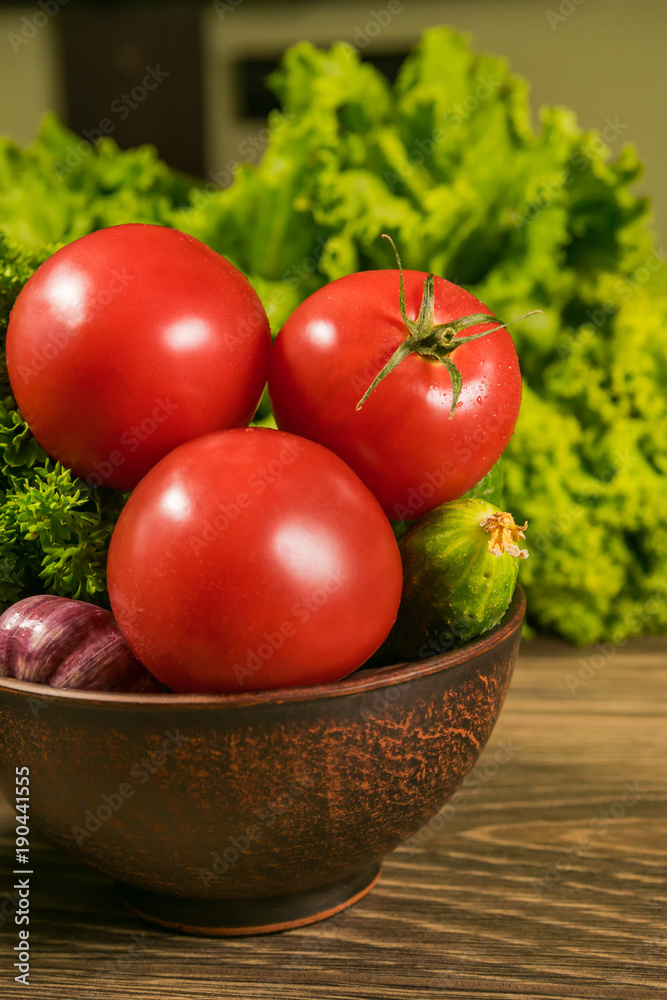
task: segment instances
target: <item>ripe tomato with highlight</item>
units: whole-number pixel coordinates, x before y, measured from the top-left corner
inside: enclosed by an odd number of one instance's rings
[[[338,457],[320,445],[287,433],[261,427],[222,431],[181,445],[158,463],[137,486],[120,515],[110,545],[107,576],[113,613],[136,657],[160,680],[177,692],[230,692],[335,681],[347,675],[368,659],[384,641],[396,617],[402,589],[402,566],[396,538],[379,504],[355,473]]]
[[[247,425],[252,418],[266,381],[271,342],[267,315],[249,282],[231,263],[191,236],[157,225],[127,224],[96,231],[60,249],[36,270],[18,296],[8,324],[6,351],[11,388],[24,419],[45,451],[92,485],[131,489],[163,455],[185,441],[219,429]]]
[[[462,496],[487,474],[504,450],[513,432],[521,401],[521,376],[512,337],[474,296],[449,281],[417,271],[404,271],[405,301],[401,309],[401,274],[397,269],[354,273],[333,281],[310,296],[291,314],[274,343],[269,376],[269,395],[278,427],[321,443],[345,459],[375,495],[391,520],[413,519],[443,503]],[[381,370],[385,375],[358,407]]]

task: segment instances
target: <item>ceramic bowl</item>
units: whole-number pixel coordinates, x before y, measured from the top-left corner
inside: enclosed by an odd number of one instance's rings
[[[241,935],[286,929],[324,918],[360,899],[377,881],[382,858],[438,812],[475,763],[497,720],[516,661],[525,606],[520,587],[499,626],[459,649],[422,661],[358,671],[338,683],[233,695],[117,694],[62,690],[0,678],[0,782],[12,802],[16,767],[30,767],[30,827],[113,879],[126,905],[139,915],[173,929],[205,935]]]

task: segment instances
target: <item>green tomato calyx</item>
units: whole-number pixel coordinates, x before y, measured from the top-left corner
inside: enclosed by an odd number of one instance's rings
[[[504,553],[516,558],[525,559],[529,556],[527,549],[520,549],[518,543],[519,539],[524,539],[528,522],[526,521],[523,526],[517,526],[510,512],[498,512],[487,516],[480,522],[480,526],[491,536],[488,543],[489,550],[494,556],[499,557]]]
[[[442,363],[446,368],[452,381],[452,398],[449,417],[453,417],[462,387],[462,377],[460,371],[449,355],[462,345],[507,327],[542,311],[537,309],[502,325],[492,313],[471,314],[442,324],[434,324],[434,275],[430,272],[424,280],[423,294],[419,314],[416,320],[407,316],[405,304],[405,287],[402,263],[393,239],[388,234],[381,234],[390,242],[396,257],[400,278],[399,306],[402,318],[409,332],[407,337],[380,371],[357,404],[356,411],[360,409],[378,384],[411,353]],[[462,331],[483,323],[497,323],[492,329],[460,337]]]

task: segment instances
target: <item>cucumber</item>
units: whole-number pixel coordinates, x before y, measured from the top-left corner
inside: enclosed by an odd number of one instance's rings
[[[404,588],[396,623],[384,644],[373,659],[374,664],[413,661],[436,655],[476,638],[496,625],[509,607],[517,580],[519,560],[529,554],[518,545],[526,525],[518,527],[511,516],[485,500],[467,498],[446,503],[422,516],[406,531],[399,541],[404,573]]]

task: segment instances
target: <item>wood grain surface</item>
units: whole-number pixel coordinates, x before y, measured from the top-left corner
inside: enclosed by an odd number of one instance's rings
[[[87,1000],[233,998],[237,1000],[402,1000],[406,998],[458,998],[536,1000],[667,1000],[667,792],[666,788],[667,640],[646,638],[619,649],[579,651],[546,640],[525,645],[500,721],[472,775],[437,819],[387,859],[377,888],[356,906],[329,921],[285,933],[245,939],[190,938],[157,930],[123,910],[111,883],[38,839],[31,844],[33,874],[31,901],[31,986],[15,985],[12,952],[18,933],[11,917],[1,922],[0,996]],[[6,803],[0,815],[0,900],[13,893],[13,815]]]

